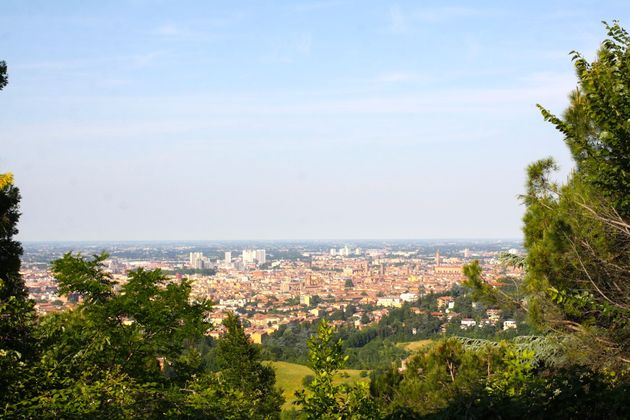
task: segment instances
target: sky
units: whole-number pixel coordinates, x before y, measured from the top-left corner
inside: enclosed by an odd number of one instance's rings
[[[557,178],[565,178],[573,166],[560,134],[539,115],[537,102],[559,114],[567,106],[567,93],[577,85],[569,53],[575,49],[591,59],[606,34],[601,20],[630,22],[627,1],[429,2],[339,1],[24,1],[2,0],[0,15],[0,57],[9,67],[9,84],[0,94],[0,172],[12,171],[22,196],[19,240],[135,240],[520,238],[523,208],[517,196],[524,191],[526,165],[552,155],[562,168]]]

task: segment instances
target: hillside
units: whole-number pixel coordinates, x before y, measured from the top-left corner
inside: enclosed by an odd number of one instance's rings
[[[308,375],[314,375],[313,371],[308,367],[303,365],[280,361],[269,361],[263,362],[272,366],[276,372],[276,386],[283,390],[283,395],[286,401],[282,408],[286,411],[295,406],[291,403],[295,400],[295,391],[303,388],[302,382],[304,377]],[[336,379],[336,383],[353,383],[360,380],[366,381],[370,380],[366,377],[361,379],[360,370],[348,369],[343,369]],[[342,377],[345,373],[348,377]]]

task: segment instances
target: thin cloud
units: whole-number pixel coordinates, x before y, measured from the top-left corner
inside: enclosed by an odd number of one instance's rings
[[[291,10],[298,12],[307,12],[320,10],[327,9],[347,4],[349,2],[342,0],[331,0],[327,1],[310,1],[297,3],[291,5]]]
[[[302,54],[309,55],[311,51],[312,43],[312,35],[309,33],[305,33],[307,34],[302,34],[299,38],[296,43],[296,51],[297,51]]]
[[[393,32],[401,33],[405,32],[409,29],[409,25],[407,17],[403,13],[398,5],[393,5],[389,10],[389,15],[390,27]]]
[[[279,45],[276,45],[272,52],[264,57],[263,60],[269,62],[276,62],[284,64],[290,64],[295,62],[300,57],[305,57],[310,55],[311,53],[313,42],[313,38],[311,33],[304,33]]]
[[[423,77],[416,73],[401,71],[395,71],[382,74],[376,77],[374,81],[382,83],[393,83],[414,82],[424,80],[427,78]]]
[[[155,32],[160,35],[169,36],[174,36],[179,35],[181,34],[181,30],[175,25],[171,23],[167,23],[162,25],[157,28]]]
[[[388,12],[389,26],[392,31],[398,33],[407,32],[420,23],[431,24],[448,22],[459,19],[474,18],[478,19],[483,18],[502,17],[507,14],[502,10],[494,9],[484,9],[464,7],[441,7],[414,9],[404,11],[397,5],[393,5]]]
[[[160,57],[164,55],[164,51],[156,51],[147,53],[140,54],[133,56],[130,61],[133,68],[140,68],[147,67],[155,61]]]

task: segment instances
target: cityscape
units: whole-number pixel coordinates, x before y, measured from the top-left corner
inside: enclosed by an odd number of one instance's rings
[[[628,0],[518,2],[299,0],[209,2],[200,0],[137,0],[81,1],[1,0],[0,17],[0,419],[367,420],[630,420],[630,20]]]
[[[112,254],[102,263],[118,285],[125,284],[128,271],[140,268],[164,270],[174,280],[188,279],[192,287],[191,300],[211,300],[213,309],[208,318],[214,327],[207,332],[216,339],[223,332],[221,325],[227,313],[232,312],[240,315],[253,342],[260,344],[283,325],[314,322],[337,311],[352,307],[354,311],[348,319],[332,321],[337,326],[350,326],[359,330],[375,324],[393,308],[399,308],[406,303],[414,303],[424,295],[447,295],[439,301],[439,310],[430,314],[444,322],[459,321],[462,329],[491,325],[504,329],[517,328],[516,320],[500,318],[500,308],[487,308],[485,316],[474,320],[453,311],[453,298],[446,294],[464,281],[463,266],[474,259],[481,262],[485,281],[494,286],[499,286],[509,278],[519,281],[522,274],[520,270],[501,265],[498,258],[504,253],[523,255],[519,241],[437,241],[347,242],[315,242],[293,243],[272,242],[255,245],[267,245],[267,249],[233,243],[221,244],[152,243],[142,244],[26,244],[22,276],[39,312],[48,313],[72,308],[80,302],[80,296],[60,296],[46,260],[59,256],[69,248],[87,255],[105,250]]]

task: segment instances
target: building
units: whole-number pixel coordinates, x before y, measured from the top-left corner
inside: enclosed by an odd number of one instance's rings
[[[460,327],[462,329],[467,329],[471,327],[475,327],[477,324],[475,320],[473,319],[467,318],[465,318],[461,320]]]
[[[400,299],[405,302],[413,302],[417,300],[418,299],[418,295],[416,293],[412,293],[406,292],[408,293],[404,293],[400,294]]]
[[[402,305],[401,299],[398,297],[379,297],[377,301],[377,306],[390,307],[401,307]]]
[[[450,296],[442,296],[437,298],[437,305],[438,309],[441,309],[446,307],[450,309],[454,309],[454,301],[455,301],[454,297]]]
[[[255,258],[258,264],[265,264],[266,262],[266,250],[262,249],[259,249],[255,251]]]
[[[518,328],[517,327],[517,322],[514,320],[505,320],[503,326],[503,330],[514,329]]]
[[[243,264],[247,265],[249,264],[253,264],[255,259],[256,255],[254,250],[243,250],[242,253],[242,258]]]
[[[257,264],[266,264],[266,250],[262,249],[252,250],[246,250],[248,249],[242,251],[242,256],[243,264],[247,265],[256,263]]]
[[[226,266],[227,266],[231,265],[232,261],[232,255],[231,251],[226,251],[225,254],[224,261]]]
[[[434,274],[437,276],[451,278],[463,278],[463,266],[459,265],[455,265],[443,266],[442,265],[434,267]]]
[[[264,338],[268,335],[266,331],[254,330],[249,334],[249,336],[253,344],[262,344]]]
[[[204,256],[202,252],[191,252],[189,258],[189,263],[191,268],[196,269],[201,269],[208,268],[210,267],[210,263],[208,258]]]

